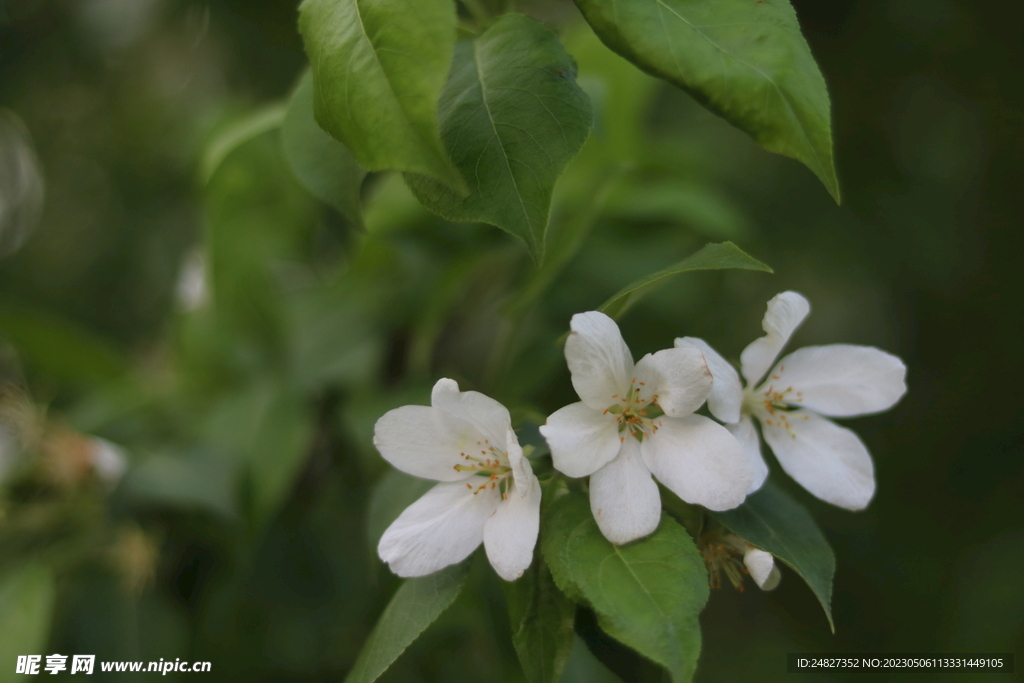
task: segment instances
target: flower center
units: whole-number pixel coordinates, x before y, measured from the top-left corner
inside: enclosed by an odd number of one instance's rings
[[[504,500],[508,498],[508,493],[511,488],[513,481],[511,477],[512,471],[506,452],[490,444],[488,439],[475,442],[478,450],[470,452],[460,452],[460,456],[464,458],[466,464],[455,464],[454,469],[460,472],[471,473],[478,477],[484,478],[483,483],[475,486],[471,483],[466,483],[466,487],[472,491],[474,495],[486,489],[499,489]]]
[[[744,577],[748,572],[742,561],[742,555],[735,547],[718,539],[711,539],[701,538],[698,545],[706,566],[709,578],[709,586],[714,589],[722,588],[721,575],[724,574],[729,581],[738,591],[743,592],[744,588]]]
[[[645,436],[656,433],[662,423],[658,418],[662,417],[665,413],[657,403],[658,395],[648,393],[645,383],[633,378],[628,391],[624,397],[617,394],[611,397],[616,401],[602,412],[616,416],[620,438],[623,442],[628,434],[641,442]]]
[[[765,424],[783,426],[795,439],[796,436],[791,427],[790,420],[794,417],[790,414],[799,408],[796,404],[803,402],[803,392],[794,391],[792,385],[780,390],[769,380],[758,389],[744,389],[743,411],[748,414],[756,414]],[[772,375],[770,380],[777,380],[782,378],[778,375]],[[806,420],[806,416],[798,416]],[[783,365],[780,370],[785,370]]]

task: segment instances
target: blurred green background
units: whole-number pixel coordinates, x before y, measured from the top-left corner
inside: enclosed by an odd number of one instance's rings
[[[758,334],[766,300],[786,288],[801,291],[813,308],[793,344],[845,342],[877,346],[901,356],[909,367],[907,397],[889,413],[849,422],[874,454],[879,491],[867,512],[854,514],[829,507],[778,478],[816,517],[837,552],[833,636],[811,592],[789,571],[776,592],[715,590],[703,616],[704,648],[697,681],[786,681],[786,652],[1011,652],[1024,641],[1024,431],[1016,379],[1024,374],[1019,340],[1021,224],[1020,159],[1024,157],[1022,4],[941,0],[794,0],[805,33],[830,87],[843,206],[837,208],[812,174],[794,161],[773,156],[669,86],[652,82],[609,56],[574,27],[571,3],[537,1],[529,10],[560,26],[598,112],[593,138],[558,190],[552,229],[570,234],[575,219],[595,226],[547,295],[509,309],[508,293],[531,275],[522,247],[493,228],[445,223],[422,212],[396,177],[372,176],[364,189],[369,234],[357,255],[351,227],[301,189],[284,162],[278,134],[244,135],[245,127],[287,97],[305,65],[293,0],[0,0],[0,106],[15,114],[30,134],[44,179],[45,203],[34,233],[19,235],[32,216],[0,217],[0,380],[26,387],[50,424],[124,446],[131,468],[112,494],[95,482],[62,488],[30,468],[6,495],[0,518],[0,638],[30,637],[36,612],[55,606],[44,653],[95,653],[101,659],[210,659],[218,679],[253,681],[340,681],[396,583],[372,552],[388,505],[375,485],[386,469],[369,442],[373,421],[389,407],[426,400],[432,379],[446,375],[503,399],[526,424],[573,399],[564,365],[553,343],[573,312],[594,307],[629,281],[682,258],[707,241],[730,240],[775,269],[775,276],[742,272],[680,276],[623,319],[624,337],[638,356],[683,335],[701,336],[732,359]],[[386,676],[391,681],[519,681],[497,579],[479,570],[470,589]],[[610,675],[580,646],[565,680],[602,680]],[[614,157],[632,164],[624,180],[608,187],[589,161]],[[18,123],[0,118],[0,144],[13,148]],[[589,214],[590,199],[609,187],[602,211]],[[962,673],[927,677],[966,681]]]

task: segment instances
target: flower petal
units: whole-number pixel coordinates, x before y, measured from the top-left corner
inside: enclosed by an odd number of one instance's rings
[[[769,553],[756,548],[751,548],[744,555],[744,563],[753,579],[762,590],[769,591],[774,589],[778,584],[781,578],[781,574],[775,564],[773,556]]]
[[[91,457],[94,470],[100,479],[112,487],[121,479],[128,467],[128,462],[124,450],[119,446],[101,438],[93,437],[91,441]]]
[[[741,382],[735,368],[703,340],[698,338],[685,337],[675,339],[675,347],[680,348],[696,348],[703,353],[707,366],[713,377],[713,386],[707,399],[708,407],[713,416],[725,423],[736,423],[740,418],[743,396]]]
[[[658,488],[640,454],[639,445],[634,438],[628,436],[623,444],[618,457],[590,476],[590,501],[592,512],[599,527],[605,537],[614,544],[620,545],[650,534],[657,528],[661,515],[661,503]]]
[[[729,510],[742,503],[754,477],[746,454],[734,436],[722,426],[703,416],[690,415],[682,418],[662,418],[657,432],[645,438],[640,447],[644,462],[657,479],[686,502],[702,505],[712,510]]]
[[[753,480],[747,491],[748,495],[760,489],[768,476],[769,470],[761,452],[760,441],[751,417],[744,415],[738,423],[725,426],[740,444],[747,456],[748,461],[754,476]]]
[[[893,406],[906,392],[906,367],[898,357],[872,347],[854,345],[836,344],[832,345],[804,347],[784,357],[773,370],[766,383],[771,382],[776,390],[793,387],[784,399],[821,414],[836,417],[846,417],[883,411]]]
[[[645,355],[637,364],[634,373],[637,380],[634,390],[640,391],[641,400],[657,395],[657,402],[667,416],[678,417],[687,415],[698,409],[706,400],[711,390],[713,382],[712,375],[700,350],[691,348],[672,348]]]
[[[498,447],[504,444],[506,432],[511,423],[509,412],[501,403],[481,393],[473,391],[460,391],[456,380],[441,378],[433,387],[431,401],[433,407],[442,410],[471,424],[493,444]]]
[[[531,564],[539,530],[541,489],[531,470],[525,487],[521,486],[518,478],[507,499],[500,502],[495,512],[487,521],[484,528],[484,544],[487,557],[498,575],[507,581],[517,580]],[[529,463],[523,457],[522,461],[529,470]]]
[[[775,416],[761,416],[762,434],[784,470],[813,495],[825,501],[850,510],[859,510],[865,508],[873,496],[875,489],[873,462],[865,446],[853,432],[809,411],[800,410],[786,413],[777,412]]]
[[[529,460],[523,456],[523,452],[513,429],[508,426],[505,440],[507,449],[507,454],[517,492],[524,497],[530,493],[532,487],[539,487],[537,479],[533,473]]]
[[[398,469],[417,477],[450,482],[465,479],[468,475],[455,469],[456,465],[466,463],[461,453],[477,453],[486,437],[473,425],[442,410],[425,406],[404,406],[387,412],[375,424],[374,444],[385,459]]]
[[[788,291],[779,294],[769,301],[762,323],[766,336],[757,339],[747,346],[741,354],[742,372],[749,386],[755,386],[772,365],[791,335],[811,310],[808,301],[801,295],[795,292]]]
[[[378,554],[394,573],[403,577],[423,576],[467,558],[482,543],[486,522],[495,511],[501,499],[499,491],[489,488],[474,494],[465,483],[442,483],[435,486],[405,510],[385,532],[378,546]]]
[[[571,477],[583,477],[591,474],[607,464],[619,453],[620,445],[617,422],[613,416],[603,414],[580,402],[563,407],[549,416],[545,425],[540,427],[540,432],[545,438],[551,450],[554,468]]]
[[[631,354],[616,323],[605,314],[597,311],[574,314],[570,324],[571,332],[565,343],[565,354],[574,387],[581,400],[593,409],[602,411],[617,400],[612,396],[624,394],[628,390],[633,373],[633,363]]]

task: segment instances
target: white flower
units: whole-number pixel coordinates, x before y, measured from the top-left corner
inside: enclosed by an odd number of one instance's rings
[[[710,586],[714,588],[721,588],[721,574],[725,574],[731,583],[739,590],[743,591],[743,568],[753,578],[758,587],[765,591],[771,591],[777,587],[781,579],[781,573],[776,565],[772,554],[760,549],[734,534],[715,535],[709,540],[705,540],[701,551],[708,569]],[[743,557],[741,568],[737,557],[740,553]]]
[[[660,494],[652,475],[683,500],[715,510],[731,509],[742,503],[753,476],[740,444],[722,427],[710,419],[692,414],[706,399],[713,381],[701,353],[691,349],[667,349],[645,356],[635,365],[616,323],[603,313],[594,311],[573,315],[565,350],[573,385],[582,400],[554,412],[540,429],[550,446],[554,467],[572,478],[590,475],[591,510],[604,536],[617,545],[645,536],[657,528],[661,514]]]
[[[176,299],[181,309],[185,311],[191,311],[201,308],[209,301],[211,297],[206,256],[201,249],[196,249],[187,253],[182,262],[176,285]]]
[[[127,469],[128,463],[124,450],[119,446],[103,439],[94,436],[90,441],[90,458],[94,471],[99,478],[107,487],[112,489],[120,480]]]
[[[765,591],[770,591],[777,587],[781,580],[781,573],[776,565],[772,554],[758,548],[735,535],[731,535],[726,538],[738,551],[743,553],[743,562],[748,572],[758,586]]]
[[[905,366],[899,358],[872,347],[841,344],[805,347],[787,355],[767,372],[789,338],[809,312],[809,302],[797,292],[783,292],[769,301],[762,326],[767,334],[751,343],[741,354],[742,372],[748,386],[744,389],[734,368],[700,338],[677,338],[676,347],[702,350],[715,381],[707,403],[712,414],[727,425],[744,447],[756,476],[749,492],[759,489],[769,472],[760,450],[760,444],[752,419],[760,422],[761,432],[783,469],[807,490],[824,501],[855,511],[865,508],[876,491],[872,459],[862,441],[852,432],[821,416],[847,417],[884,411],[894,405],[906,391]]]
[[[397,575],[405,577],[423,576],[465,559],[483,542],[490,563],[501,577],[509,581],[517,579],[530,565],[539,530],[540,487],[512,429],[508,410],[496,401],[475,391],[460,392],[456,381],[442,378],[434,385],[430,406],[405,406],[389,411],[376,422],[374,444],[387,461],[408,474],[441,482],[406,509],[385,532],[378,546],[378,554]]]

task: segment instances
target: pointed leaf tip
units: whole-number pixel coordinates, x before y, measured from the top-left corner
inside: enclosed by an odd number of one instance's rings
[[[460,593],[468,576],[468,563],[464,562],[427,576],[406,580],[398,590],[380,617],[347,677],[344,683],[371,683],[381,676],[422,633],[443,612],[453,603]]]
[[[359,229],[364,229],[360,191],[367,172],[359,166],[350,150],[328,134],[316,123],[313,110],[314,98],[312,76],[308,70],[300,80],[289,102],[282,126],[282,140],[286,157],[293,172],[302,185],[314,196],[333,207]]]
[[[730,242],[708,244],[690,256],[675,264],[631,283],[607,300],[599,309],[614,319],[618,319],[623,315],[644,296],[665,283],[668,278],[681,273],[700,270],[742,269],[772,273],[772,268],[748,255]]]
[[[586,140],[590,130],[592,114],[589,100],[575,82],[576,66],[549,28],[519,13],[502,15],[479,37],[457,43],[452,70],[439,104],[442,137],[448,154],[469,184],[469,195],[461,197],[442,184],[421,175],[405,175],[411,190],[426,207],[450,221],[484,221],[523,239],[536,263],[542,263],[552,193],[555,182]]]
[[[826,539],[807,510],[768,481],[762,488],[747,498],[745,503],[736,509],[712,514],[727,527],[745,540],[777,557],[799,574],[809,586],[824,609],[831,631],[836,632],[831,607],[833,577],[835,570],[835,557]]]
[[[460,193],[466,191],[465,181],[447,158],[440,136],[436,106],[448,73],[456,33],[457,15],[452,0],[305,0],[299,8],[299,26],[314,77],[316,120],[322,128],[347,146],[363,168],[373,171],[394,170],[424,174]]]
[[[796,159],[815,173],[838,204],[841,196],[834,166],[830,103],[826,84],[803,35],[789,0],[605,0],[574,0],[602,42],[646,72],[666,80],[689,92],[702,104],[748,134],[768,150]]]

